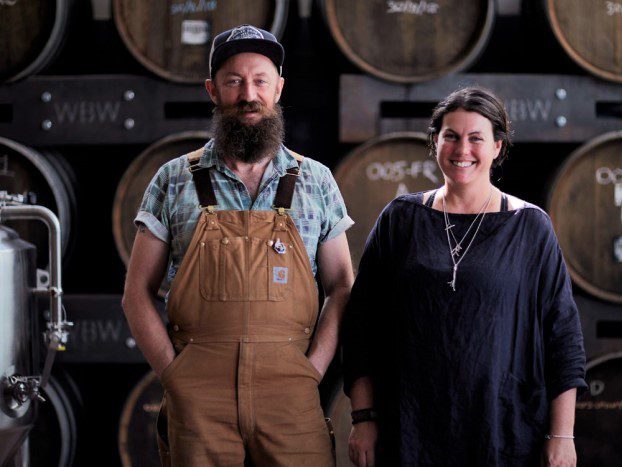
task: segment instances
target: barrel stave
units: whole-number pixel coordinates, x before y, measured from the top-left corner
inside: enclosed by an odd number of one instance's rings
[[[7,3],[0,5],[0,48],[4,51],[0,56],[0,80],[6,80],[25,68],[37,58],[44,48],[51,34],[53,28],[56,8],[55,2],[41,1],[18,1],[12,5]]]
[[[357,268],[361,257],[366,240],[377,218],[385,206],[397,196],[408,193],[432,189],[442,184],[442,175],[434,159],[430,157],[425,134],[412,132],[392,133],[371,140],[353,151],[336,169],[335,176],[350,215],[356,223],[348,232],[348,236],[353,263]]]
[[[72,178],[71,168],[65,161],[61,162],[63,156],[57,155],[51,156],[5,138],[0,138],[0,190],[18,194],[31,193],[35,195],[33,201],[50,209],[58,216],[61,227],[61,244],[64,256],[68,250],[76,215],[76,200],[73,187],[70,182]],[[16,230],[21,238],[34,244],[37,248],[37,267],[45,268],[48,261],[48,231],[44,224],[37,222],[19,220],[6,222],[7,226]]]
[[[145,66],[153,72],[167,79],[180,82],[199,83],[206,79],[209,73],[209,56],[212,38],[218,33],[244,23],[252,24],[270,30],[278,10],[275,0],[269,1],[254,2],[253,8],[248,8],[247,3],[240,0],[223,2],[196,0],[188,2],[153,2],[149,0],[114,0],[115,20],[121,36],[131,53]],[[278,25],[281,30],[282,17]]]
[[[416,82],[434,78],[467,67],[478,57],[491,31],[494,7],[492,2],[485,0],[466,2],[451,0],[444,2],[418,2],[378,1],[368,2],[337,0],[325,0],[324,5],[329,27],[338,45],[350,60],[367,72],[384,79],[400,82]]]
[[[622,411],[622,380],[620,376],[622,368],[622,352],[616,352],[611,354],[607,354],[588,362],[586,380],[589,387],[587,393],[577,402],[575,430],[577,434],[576,441],[579,465],[617,465],[622,455],[622,446],[619,442],[622,431],[622,425],[620,415]]]
[[[619,187],[622,183],[622,132],[614,132],[602,136],[586,144],[573,153],[561,167],[555,179],[549,201],[549,211],[572,278],[580,286],[597,297],[622,304],[622,258],[616,258],[615,240],[622,237],[622,203],[617,197],[622,197]]]
[[[583,0],[547,0],[547,11],[550,23],[555,35],[562,46],[574,61],[590,72],[602,78],[618,82],[622,82],[622,26],[622,5],[618,2],[591,2]]]

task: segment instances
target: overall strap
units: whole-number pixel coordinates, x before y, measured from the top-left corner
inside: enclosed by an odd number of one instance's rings
[[[303,157],[296,153],[290,151],[295,158],[299,166],[287,169],[285,175],[280,178],[275,197],[274,204],[274,208],[281,214],[283,214],[285,210],[289,210],[291,207],[296,181],[300,174],[300,168],[303,158]]]
[[[193,157],[194,153],[192,153],[188,158],[190,166],[189,168],[194,182],[201,209],[206,209],[210,212],[214,212],[214,207],[218,204],[216,198],[212,184],[210,173],[210,168],[202,167],[198,166],[200,158]]]

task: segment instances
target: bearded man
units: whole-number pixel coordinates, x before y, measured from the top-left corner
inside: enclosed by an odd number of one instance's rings
[[[210,76],[205,87],[216,106],[213,119],[213,138],[203,148],[162,165],[148,188],[135,221],[138,229],[128,269],[123,305],[133,335],[166,391],[158,422],[160,453],[164,465],[215,466],[252,464],[257,466],[334,465],[329,434],[324,419],[317,388],[335,352],[342,314],[354,279],[345,232],[353,224],[331,172],[322,164],[294,153],[283,145],[283,118],[278,102],[285,82],[280,73],[285,51],[272,34],[246,24],[215,36],[210,56]],[[168,276],[172,283],[167,301],[168,333],[154,306],[157,291],[170,259]],[[315,272],[318,272],[326,296],[320,317]]]

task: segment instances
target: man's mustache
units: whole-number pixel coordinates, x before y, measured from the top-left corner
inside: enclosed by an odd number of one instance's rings
[[[265,113],[266,107],[257,101],[240,101],[238,103],[226,106],[220,106],[221,112],[228,115],[236,115],[248,112],[258,112]]]
[[[243,112],[262,112],[263,114],[263,109],[265,108],[262,104],[256,101],[242,101],[236,105],[238,111]]]
[[[270,111],[267,107],[260,102],[256,101],[241,101],[237,103],[226,107],[221,109],[224,115],[233,116],[238,116],[247,113],[252,112],[256,112],[261,114],[265,116],[273,116],[275,111]]]

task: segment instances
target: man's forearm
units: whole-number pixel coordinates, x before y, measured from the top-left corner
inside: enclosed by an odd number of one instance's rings
[[[163,370],[171,363],[175,356],[175,352],[165,327],[153,302],[153,300],[147,293],[133,292],[126,291],[123,300],[123,308],[133,336],[146,359],[159,378]]]
[[[315,335],[308,354],[308,358],[321,374],[325,373],[335,354],[338,344],[341,323],[344,310],[349,298],[350,292],[350,286],[339,286],[334,289],[325,299],[318,323]]]

